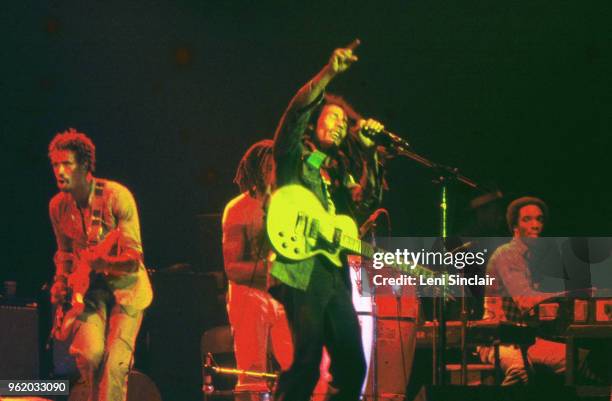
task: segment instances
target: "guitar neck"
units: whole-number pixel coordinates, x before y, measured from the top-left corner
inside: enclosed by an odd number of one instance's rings
[[[340,246],[350,253],[357,254],[365,257],[369,259],[373,258],[374,254],[379,251],[376,247],[362,240],[348,236],[343,234],[340,241]]]
[[[388,253],[383,249],[375,246],[365,241],[347,236],[343,235],[341,239],[340,245],[350,253],[357,254],[368,259],[373,259],[376,253]],[[434,277],[439,275],[432,270],[426,267],[417,264],[413,264],[409,266],[394,263],[390,265],[393,269],[415,275],[420,275],[426,277]]]

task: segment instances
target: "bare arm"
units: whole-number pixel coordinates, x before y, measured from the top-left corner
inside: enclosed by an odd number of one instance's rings
[[[260,255],[262,260],[252,260],[247,251],[247,240],[246,227],[249,221],[253,217],[245,213],[240,203],[231,202],[225,209],[222,220],[222,230],[223,234],[222,245],[225,271],[229,280],[237,284],[261,287],[265,287],[267,278],[267,264],[263,259],[268,255]]]

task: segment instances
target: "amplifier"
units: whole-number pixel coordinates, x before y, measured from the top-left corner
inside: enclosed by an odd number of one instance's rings
[[[31,306],[22,306],[0,305],[0,350],[0,379],[39,379],[39,352],[38,329],[38,307],[34,304]]]

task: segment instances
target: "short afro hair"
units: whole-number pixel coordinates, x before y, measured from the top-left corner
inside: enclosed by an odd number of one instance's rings
[[[544,217],[544,221],[547,221],[548,217],[548,208],[545,202],[539,198],[535,197],[525,196],[514,200],[508,205],[506,213],[506,221],[508,225],[508,229],[512,232],[518,223],[519,212],[522,207],[529,205],[534,205],[539,207],[542,211]]]
[[[74,152],[76,159],[79,164],[85,164],[89,172],[94,172],[96,163],[95,146],[90,138],[86,135],[77,131],[73,128],[70,128],[64,132],[57,133],[50,143],[48,151],[49,151],[49,158],[53,152],[59,150],[69,150]]]

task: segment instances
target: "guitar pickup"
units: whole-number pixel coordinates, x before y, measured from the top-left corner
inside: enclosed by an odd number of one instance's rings
[[[342,232],[339,228],[335,228],[333,238],[333,245],[336,247],[340,245],[341,238],[342,236]]]
[[[310,238],[317,239],[319,234],[320,223],[318,219],[312,219],[308,232],[308,237]]]
[[[307,216],[302,212],[298,212],[294,232],[297,233],[305,233],[306,229],[306,220]]]

